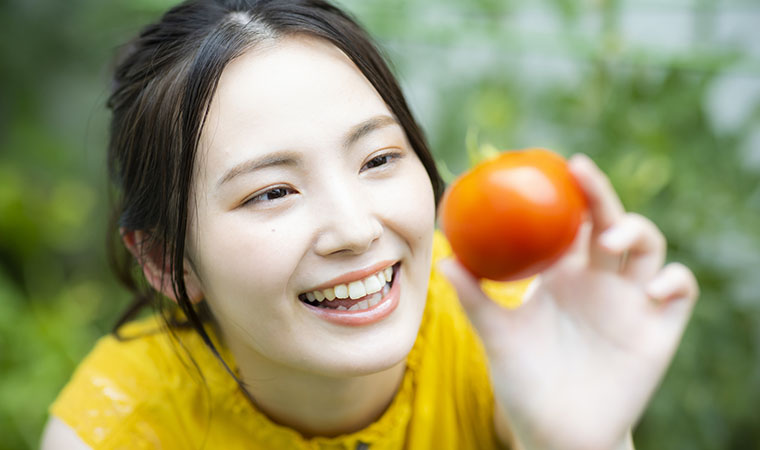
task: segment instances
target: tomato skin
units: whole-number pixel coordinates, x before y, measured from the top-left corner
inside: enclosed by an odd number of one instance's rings
[[[504,152],[495,158],[482,162],[456,180],[446,191],[442,200],[440,214],[442,228],[460,262],[475,276],[500,281],[509,281],[528,277],[543,271],[561,257],[572,243],[585,216],[587,205],[584,194],[567,167],[567,162],[559,155],[544,148]]]

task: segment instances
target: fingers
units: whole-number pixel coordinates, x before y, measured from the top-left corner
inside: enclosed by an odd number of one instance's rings
[[[476,329],[482,340],[487,341],[490,336],[496,336],[503,331],[504,311],[481,290],[479,280],[468,272],[459,262],[452,258],[448,258],[438,262],[437,267],[452,284],[457,292],[460,302],[474,328]]]
[[[698,284],[692,272],[686,267],[679,263],[672,263],[665,266],[652,281],[645,286],[645,292],[652,302],[659,306],[658,310],[659,322],[658,333],[652,333],[652,345],[661,349],[669,349],[670,358],[675,351],[690,317],[699,293]]]
[[[584,193],[587,200],[591,226],[591,245],[588,250],[591,263],[597,267],[609,270],[617,270],[619,257],[599,248],[595,243],[600,234],[618,222],[625,214],[624,208],[606,175],[600,170],[590,158],[582,154],[577,154],[570,158],[568,167],[575,177]]]
[[[699,294],[698,284],[694,275],[687,267],[679,263],[671,263],[667,265],[646,285],[645,290],[648,296],[658,302],[667,302],[679,299],[686,299],[692,302],[696,300]]]
[[[569,166],[585,193],[587,198],[592,228],[589,252],[589,264],[594,267],[619,273],[623,276],[638,282],[646,282],[656,275],[664,263],[666,250],[666,240],[657,227],[649,220],[637,214],[626,213],[622,204],[606,175],[586,155],[576,154],[569,160]]]
[[[617,257],[617,267],[613,269],[618,271],[622,275],[635,281],[646,282],[656,275],[665,261],[666,249],[666,240],[658,228],[649,220],[638,214],[627,213],[620,221],[603,232],[598,239],[599,245],[608,253]]]
[[[602,232],[619,221],[625,212],[622,204],[606,175],[602,172],[588,156],[581,154],[576,154],[569,159],[569,168],[582,188],[586,197],[595,235]]]

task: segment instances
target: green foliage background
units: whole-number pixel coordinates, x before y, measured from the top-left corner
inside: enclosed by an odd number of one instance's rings
[[[609,175],[628,208],[652,218],[669,238],[669,258],[689,264],[701,283],[702,295],[672,366],[634,434],[638,449],[742,449],[760,446],[760,104],[760,60],[738,41],[719,40],[717,17],[726,10],[760,19],[760,5],[751,2],[706,0],[660,2],[543,0],[536,2],[493,0],[355,0],[342,2],[374,33],[392,61],[445,173],[450,177],[467,167],[465,147],[476,140],[505,148],[545,146],[567,154],[581,152],[591,155]],[[105,110],[110,63],[117,47],[174,2],[159,0],[71,0],[64,2],[7,0],[0,3],[0,237],[0,449],[36,448],[48,405],[97,338],[107,332],[128,299],[109,274],[104,253],[107,209],[104,153],[108,117]],[[674,49],[654,44],[636,44],[626,32],[630,15],[657,8],[668,9],[688,25],[690,40]],[[732,106],[732,97],[741,105],[741,113],[726,121],[711,105],[722,100]],[[723,92],[728,79],[756,89]],[[538,10],[543,21],[526,22]],[[662,28],[645,31],[656,39]]]

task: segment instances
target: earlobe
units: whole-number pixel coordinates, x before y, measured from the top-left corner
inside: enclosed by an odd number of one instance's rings
[[[164,263],[160,246],[154,246],[144,231],[129,231],[122,229],[120,230],[124,244],[142,268],[146,281],[157,291],[176,302],[177,300],[171,282],[171,273],[169,273],[169,264]],[[152,248],[146,248],[149,244]]]
[[[155,245],[151,248],[145,248],[145,245],[152,245],[145,232],[141,231],[129,231],[120,229],[122,239],[126,247],[141,266],[147,282],[157,291],[176,303],[177,299],[172,284],[172,275],[170,269],[170,263],[163,258],[161,246]],[[203,295],[199,280],[185,260],[183,270],[187,294],[189,299],[192,303],[198,303],[203,299]]]
[[[184,276],[186,291],[188,297],[192,304],[196,304],[203,300],[204,296],[201,284],[199,279],[186,259],[184,262]]]

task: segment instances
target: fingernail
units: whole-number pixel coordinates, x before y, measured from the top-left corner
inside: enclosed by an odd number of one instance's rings
[[[576,153],[571,156],[570,161],[574,161],[587,164],[591,162],[591,159],[586,154],[582,153]]]
[[[664,299],[668,294],[667,290],[668,288],[667,281],[661,278],[655,278],[646,286],[645,290],[648,296],[655,299],[660,300]]]
[[[592,166],[592,162],[590,158],[586,155],[581,153],[577,153],[570,157],[569,162],[570,167],[581,167],[579,168],[587,167],[587,168]]]
[[[623,251],[628,244],[628,240],[629,236],[627,235],[626,230],[620,227],[611,227],[600,234],[599,239],[602,246],[614,251]]]

